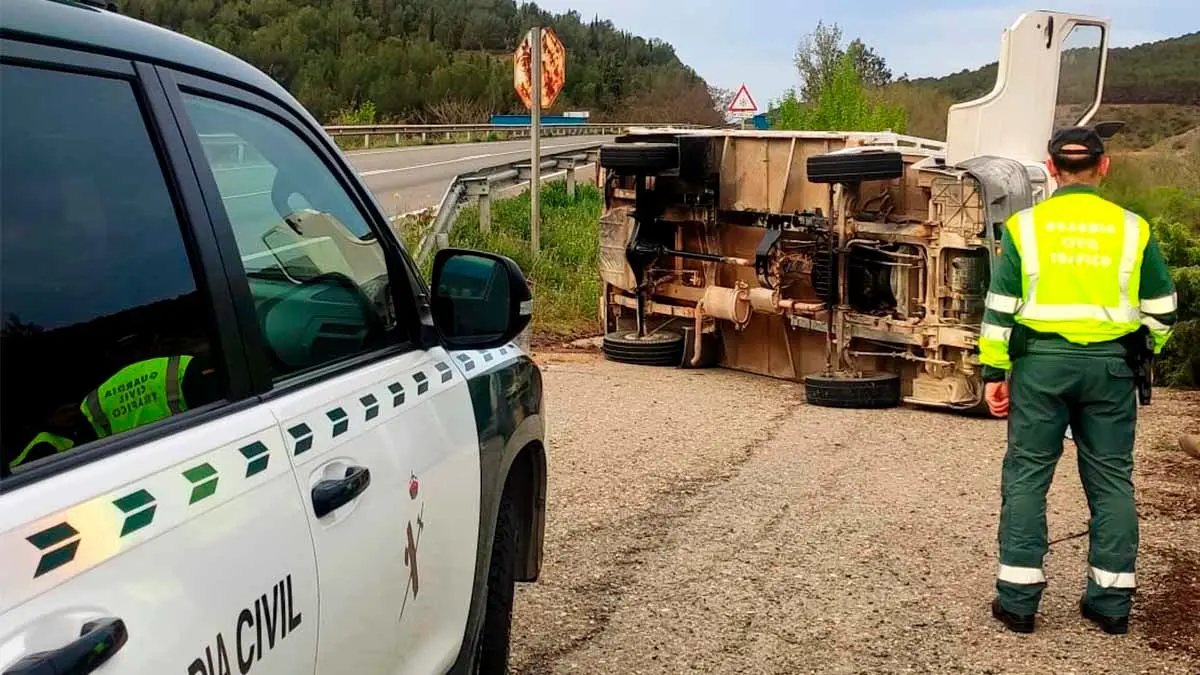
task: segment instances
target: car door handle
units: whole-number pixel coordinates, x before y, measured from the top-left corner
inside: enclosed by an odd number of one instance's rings
[[[312,487],[312,495],[313,507],[316,517],[320,518],[350,502],[363,492],[370,484],[370,470],[364,467],[352,466],[346,468],[345,475],[342,479],[331,479],[321,480]]]
[[[94,672],[124,646],[128,637],[126,626],[120,618],[102,618],[83,624],[80,638],[61,648],[31,654],[23,658],[4,671],[4,675],[83,675]]]

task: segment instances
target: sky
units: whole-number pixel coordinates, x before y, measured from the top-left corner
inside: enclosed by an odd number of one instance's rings
[[[538,7],[557,12],[577,10],[586,21],[597,15],[622,29],[647,38],[657,37],[673,45],[682,61],[696,70],[711,85],[735,90],[744,82],[761,110],[799,80],[792,60],[798,41],[820,21],[839,24],[846,42],[858,37],[885,58],[894,75],[939,76],[967,68],[972,69],[996,60],[1002,31],[1024,12],[1043,8],[1111,19],[1110,47],[1131,46],[1200,30],[1200,3],[1195,0],[1064,0],[1046,5],[996,0],[537,0]]]

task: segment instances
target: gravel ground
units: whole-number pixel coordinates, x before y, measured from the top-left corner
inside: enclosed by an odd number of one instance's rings
[[[1049,581],[1037,634],[1023,637],[1004,631],[989,613],[994,571],[1004,423],[901,408],[883,411],[845,411],[806,406],[799,385],[724,370],[688,371],[632,367],[605,362],[595,355],[543,355],[551,448],[549,513],[542,578],[518,591],[512,659],[515,673],[757,673],[850,672],[1091,673],[1200,673],[1200,466],[1173,446],[1180,430],[1200,432],[1200,397],[1157,391],[1154,405],[1143,410],[1139,431],[1137,481],[1142,522],[1139,594],[1129,636],[1107,637],[1078,616],[1076,604],[1084,582],[1086,537],[1054,543],[1046,562]],[[1051,540],[1085,531],[1088,514],[1069,443],[1047,503]]]

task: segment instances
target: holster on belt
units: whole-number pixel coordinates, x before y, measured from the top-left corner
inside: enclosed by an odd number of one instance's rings
[[[1148,327],[1142,324],[1139,329],[1116,340],[1125,348],[1125,361],[1133,373],[1139,401],[1143,405],[1151,404],[1152,394],[1154,355],[1154,339]]]
[[[1143,405],[1150,405],[1152,397],[1154,351],[1154,341],[1148,327],[1143,325],[1139,329],[1114,341],[1124,349],[1124,358],[1133,375],[1139,401]],[[1031,338],[1055,338],[1066,339],[1054,333],[1045,333],[1034,330],[1018,322],[1013,328],[1010,336],[1008,352],[1012,362],[1028,353],[1028,343]]]

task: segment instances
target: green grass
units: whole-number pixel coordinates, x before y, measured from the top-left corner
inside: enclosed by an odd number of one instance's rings
[[[530,282],[534,297],[533,333],[572,336],[598,329],[598,307],[600,284],[598,267],[599,225],[603,202],[601,193],[593,184],[577,183],[575,199],[568,197],[564,183],[559,181],[543,186],[541,193],[541,253],[535,258],[530,251],[530,200],[528,192],[519,196],[494,201],[492,205],[492,228],[488,234],[480,233],[478,208],[474,205],[463,208],[450,235],[450,246],[491,251],[510,257],[521,267]],[[422,236],[420,224],[401,231],[409,247]],[[423,272],[429,277],[428,261]]]

